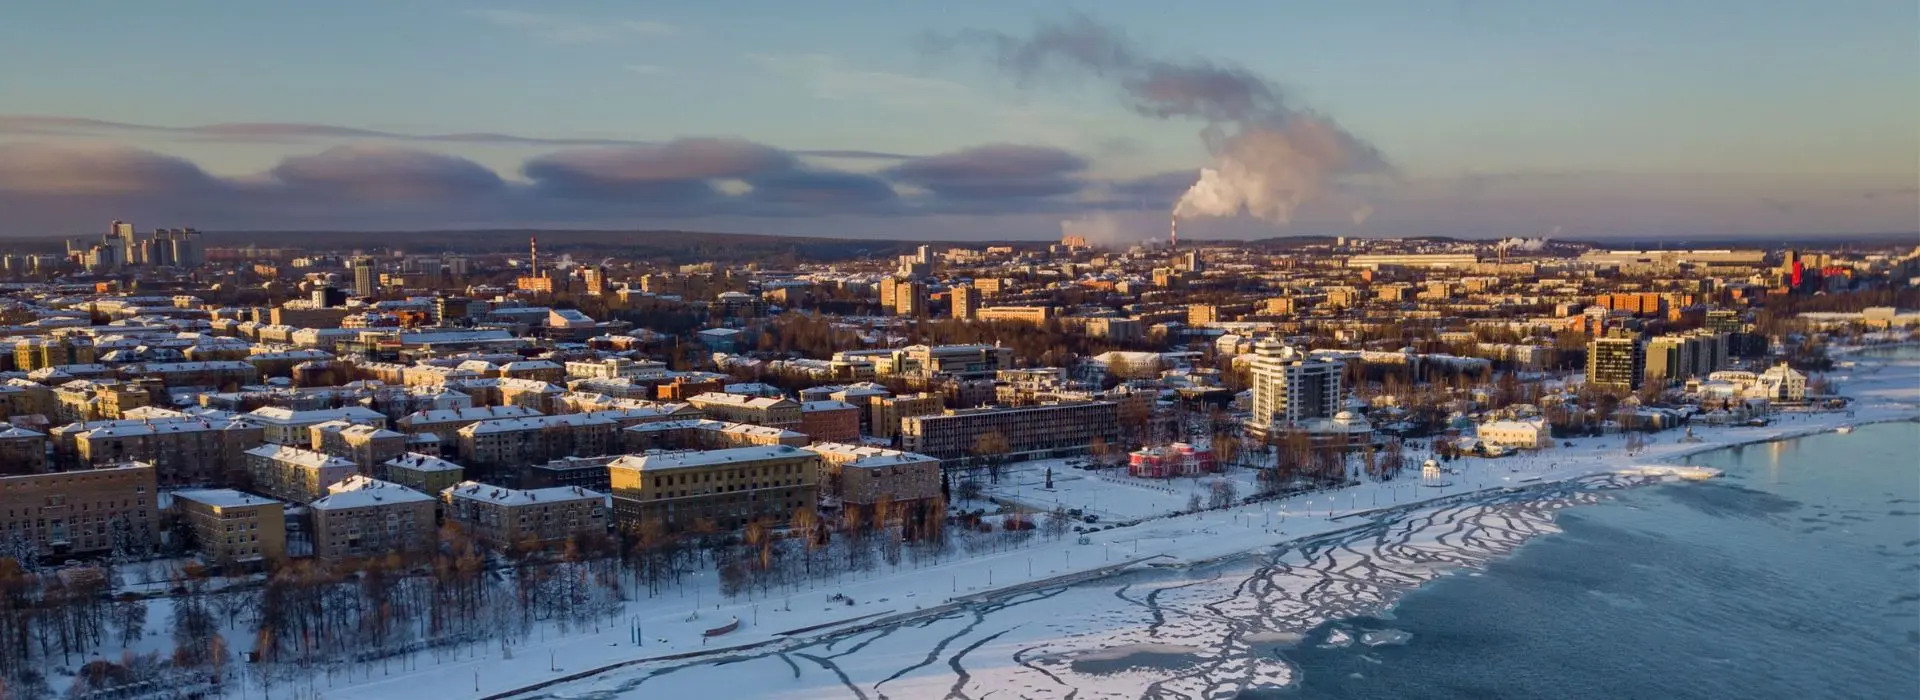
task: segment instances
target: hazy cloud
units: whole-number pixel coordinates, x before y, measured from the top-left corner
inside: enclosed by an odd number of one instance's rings
[[[311,195],[382,200],[437,200],[479,195],[502,190],[506,183],[493,171],[467,159],[424,151],[376,146],[340,146],[312,155],[288,157],[268,173],[282,185]]]
[[[892,179],[926,189],[938,195],[962,200],[1036,198],[1069,194],[1079,190],[1086,184],[1082,174],[1089,164],[1085,158],[1064,150],[1046,147],[1005,144],[995,144],[908,160],[886,170],[885,174]]]
[[[185,193],[211,188],[218,182],[195,164],[182,158],[122,146],[30,144],[32,143],[0,144],[0,190],[24,195],[138,197]]]
[[[472,16],[493,25],[522,32],[541,41],[557,44],[574,44],[597,43],[638,38],[660,37],[678,33],[678,27],[661,22],[629,20],[595,20],[517,10],[497,9],[472,11]]]
[[[0,135],[53,136],[83,136],[122,133],[142,133],[214,140],[289,143],[323,140],[389,140],[409,142],[525,146],[647,146],[658,142],[630,139],[544,137],[484,132],[414,134],[319,124],[266,122],[256,123],[228,123],[186,126],[163,126],[74,117],[29,115],[0,115]],[[906,159],[912,155],[876,151],[829,149],[793,151],[798,155],[831,158],[888,160]]]

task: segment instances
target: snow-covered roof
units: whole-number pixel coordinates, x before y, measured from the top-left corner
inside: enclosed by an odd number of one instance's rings
[[[468,420],[480,420],[529,417],[543,415],[539,411],[519,406],[485,406],[479,407],[422,410],[401,418],[410,425]]]
[[[359,475],[355,475],[329,487],[329,495],[313,501],[309,506],[317,510],[329,510],[387,505],[399,505],[435,501],[431,496],[396,484]]]
[[[614,461],[608,466],[647,471],[710,466],[729,463],[740,463],[796,456],[813,455],[810,451],[785,445],[743,447],[714,450],[652,453],[641,455],[625,455]]]
[[[346,468],[352,469],[357,467],[354,462],[320,452],[285,445],[269,444],[246,450],[246,454],[261,457],[307,469]]]
[[[220,508],[263,505],[279,503],[275,500],[231,489],[197,489],[175,491],[171,494],[174,499],[182,499]]]
[[[473,500],[509,506],[587,500],[604,501],[604,494],[578,487],[555,487],[523,490],[500,487],[472,481],[466,481],[446,489],[443,493],[453,498]]]
[[[430,455],[414,452],[408,452],[382,463],[387,466],[419,471],[447,471],[464,469],[461,465]]]
[[[926,455],[874,446],[824,442],[811,444],[807,449],[822,454],[837,462],[844,468],[877,468],[922,463],[937,464],[939,460]]]

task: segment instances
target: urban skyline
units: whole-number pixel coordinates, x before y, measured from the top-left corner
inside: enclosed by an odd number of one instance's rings
[[[1066,7],[985,3],[935,14],[847,3],[805,11],[748,2],[746,11],[581,2],[515,5],[345,3],[323,16],[282,8],[33,6],[11,9],[0,36],[28,59],[8,69],[9,96],[0,111],[0,204],[11,214],[0,236],[68,236],[95,230],[103,209],[129,220],[210,230],[356,230],[533,227],[697,230],[865,238],[1050,240],[1068,232],[1114,244],[1161,236],[1168,213],[1206,167],[1229,173],[1232,148],[1204,143],[1202,129],[1284,136],[1255,159],[1270,192],[1226,200],[1183,223],[1194,240],[1322,233],[1367,236],[1723,237],[1911,231],[1916,182],[1915,8],[1905,3],[1859,3],[1843,14],[1786,2],[1745,6],[1742,12],[1641,2],[1549,7],[1500,2],[1175,7],[1109,2],[1087,16]],[[1240,94],[1204,93],[1226,81]]]

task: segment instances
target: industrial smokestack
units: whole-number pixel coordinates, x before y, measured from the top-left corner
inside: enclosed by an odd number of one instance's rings
[[[1170,250],[1178,250],[1178,215],[1170,216]]]

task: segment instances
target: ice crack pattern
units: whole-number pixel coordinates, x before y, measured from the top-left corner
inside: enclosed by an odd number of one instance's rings
[[[1450,572],[1474,570],[1505,556],[1531,538],[1558,531],[1553,517],[1563,508],[1597,502],[1610,490],[1637,483],[1634,477],[1603,475],[1520,490],[1484,494],[1444,505],[1385,512],[1350,528],[1227,561],[1189,568],[1130,571],[1102,579],[991,598],[882,628],[828,635],[727,658],[621,671],[583,686],[562,686],[532,697],[626,700],[645,694],[693,693],[704,687],[753,687],[760,696],[778,698],[1145,698],[1175,700],[1230,698],[1246,690],[1286,686],[1296,675],[1278,652],[1303,641],[1307,632],[1327,621],[1384,614],[1403,593]],[[1371,645],[1405,642],[1404,635],[1388,630],[1348,641]]]

